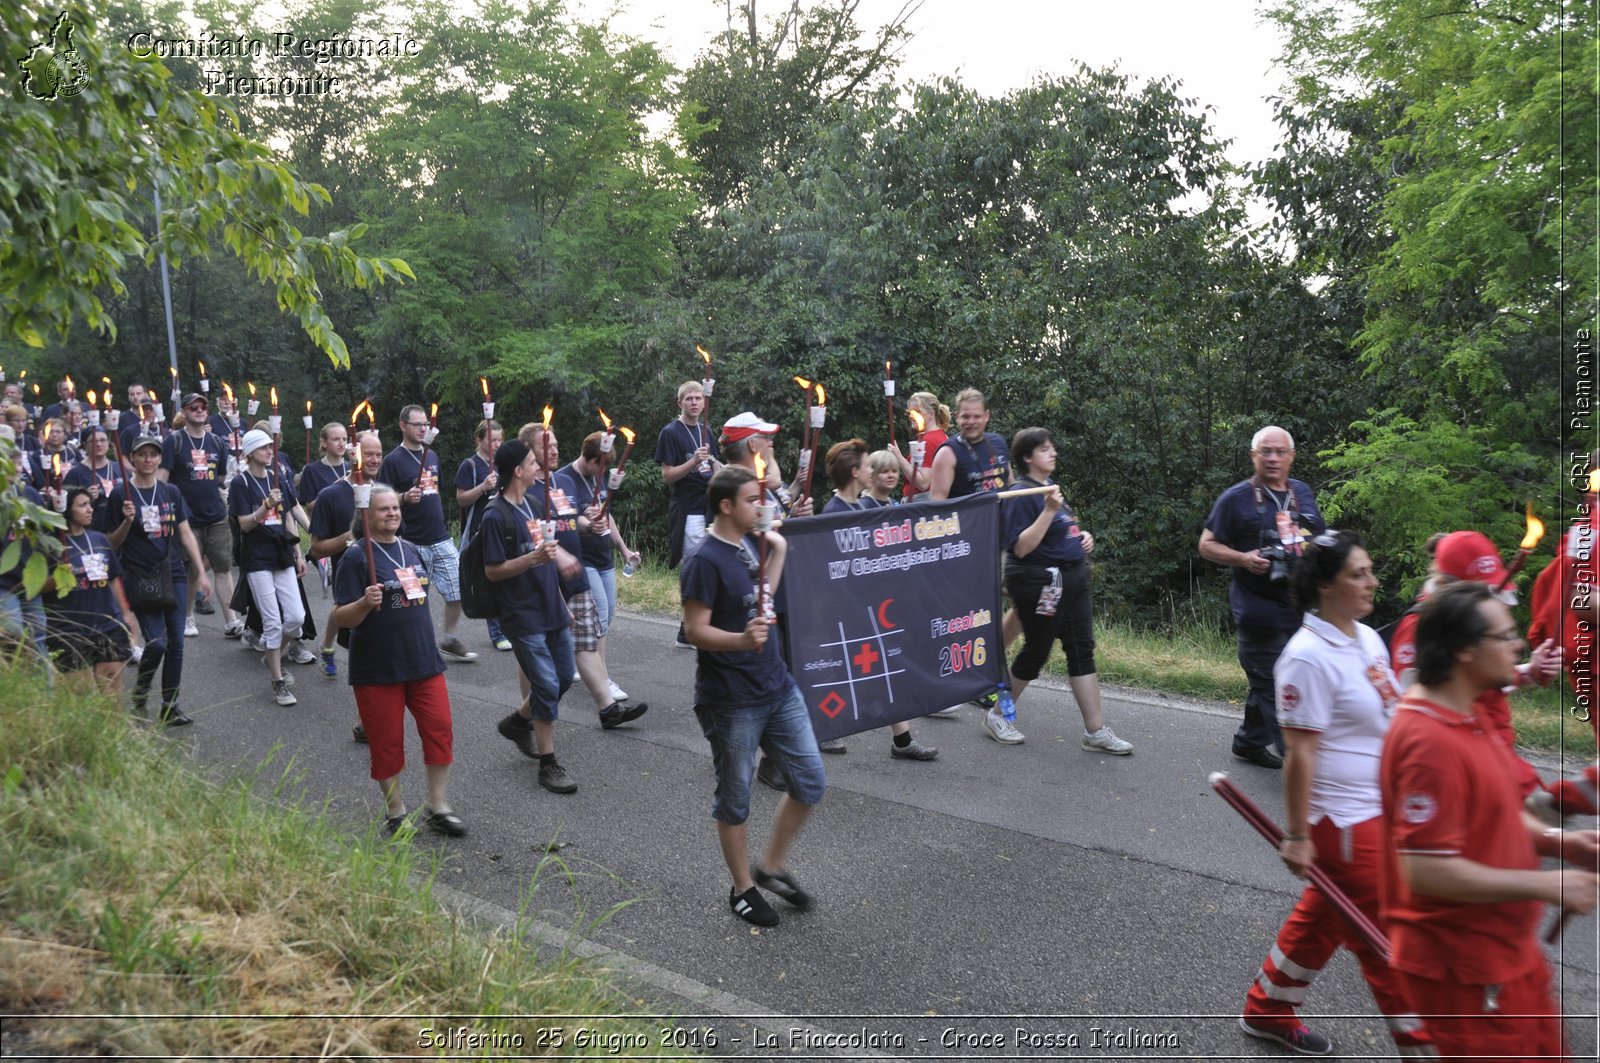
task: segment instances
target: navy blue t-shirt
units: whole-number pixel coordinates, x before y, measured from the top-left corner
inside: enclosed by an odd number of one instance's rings
[[[716,433],[703,423],[691,427],[678,418],[667,424],[659,433],[654,460],[668,466],[682,465],[700,446],[708,446],[710,459],[720,459]],[[704,514],[704,494],[713,473],[696,467],[670,485],[672,495],[681,501],[687,514]]]
[[[21,534],[24,529],[20,523],[15,526],[9,526],[0,540],[0,553],[14,541],[21,541],[20,552],[16,566],[5,572],[0,572],[0,593],[10,593],[19,587],[24,569],[32,551],[30,544]],[[14,489],[35,506],[43,507],[43,497],[28,484],[17,484]]]
[[[499,607],[498,625],[506,635],[517,636],[542,634],[569,625],[570,618],[560,586],[556,564],[552,562],[534,566],[506,580],[491,581]],[[483,520],[483,553],[486,566],[512,560],[535,549],[535,531],[529,526],[542,518],[542,509],[532,504],[532,493],[519,504],[505,503],[516,516],[512,517],[497,503],[486,508]]]
[[[322,460],[318,459],[306,465],[302,471],[296,484],[296,494],[298,498],[308,500],[311,506],[315,507],[322,491],[350,473],[351,466],[346,460],[331,466]]]
[[[340,480],[326,487],[316,496],[310,516],[308,531],[312,542],[340,537],[351,531],[356,514],[353,488],[349,481]]]
[[[873,500],[863,496],[854,503],[847,501],[836,493],[827,501],[822,510],[822,515],[841,512],[862,511],[862,510],[879,508]]]
[[[708,605],[712,627],[728,632],[743,632],[758,610],[756,588],[757,544],[747,536],[737,547],[709,534],[697,551],[683,562],[679,580],[682,599]],[[696,703],[728,710],[771,704],[781,699],[793,682],[782,660],[778,629],[773,628],[761,651],[744,650],[727,652],[698,649],[695,693]]]
[[[472,490],[482,483],[494,469],[491,463],[475,451],[470,457],[461,463],[456,474],[454,485],[458,490]],[[482,513],[497,492],[485,492],[462,512],[462,541],[470,538],[474,529],[481,527]]]
[[[580,515],[592,505],[604,502],[607,489],[602,478],[598,476],[587,476],[576,469],[573,462],[558,470],[557,475],[564,478],[570,485],[572,499]],[[582,564],[598,571],[608,571],[614,567],[614,554],[612,538],[609,531],[603,535],[588,533],[580,534]]]
[[[118,433],[119,447],[123,456],[131,462],[133,443],[141,436],[148,436],[163,440],[168,433],[164,426],[158,421],[145,423],[130,411],[124,413]]]
[[[422,450],[412,451],[402,445],[395,447],[385,458],[377,476],[380,481],[393,487],[403,495],[420,482],[422,497],[415,505],[402,501],[402,537],[416,544],[432,546],[449,538],[440,493],[440,465],[438,452],[429,447],[426,452],[426,469]]]
[[[117,631],[121,625],[121,613],[110,582],[122,577],[123,569],[117,554],[103,534],[91,530],[68,536],[62,559],[71,567],[76,581],[75,587],[64,596],[45,595],[45,607],[51,631],[70,637],[75,633]],[[90,579],[90,567],[97,567],[96,578]]]
[[[1038,545],[1025,556],[1015,555],[1014,548],[1018,539],[1037,519],[1046,506],[1042,494],[1002,499],[1001,510],[1003,540],[1007,549],[1007,563],[1049,568],[1074,563],[1084,559],[1080,529],[1075,514],[1069,504],[1059,509]],[[1023,477],[1017,482],[1024,487],[1051,486],[1054,480],[1036,481]]]
[[[554,477],[555,487],[551,502],[551,519],[555,522],[557,544],[574,557],[581,559],[581,537],[577,525],[578,510],[573,500],[573,484],[558,471]],[[563,599],[570,601],[575,595],[589,590],[587,576],[581,568],[572,576],[557,575]],[[544,497],[544,481],[538,481],[529,487],[525,500],[537,517],[543,517]]]
[[[210,414],[207,424],[208,430],[217,436],[224,444],[230,452],[236,452],[242,440],[243,430],[230,425],[226,417],[219,412]]]
[[[180,491],[189,507],[192,521],[199,526],[211,525],[226,519],[227,515],[221,496],[221,482],[227,471],[228,455],[223,441],[208,431],[197,441],[185,430],[178,430],[168,435],[163,442],[161,468],[168,471],[168,481]]]
[[[63,486],[67,488],[78,487],[88,487],[95,483],[99,484],[99,497],[94,500],[94,512],[93,527],[104,531],[107,519],[107,501],[112,490],[124,481],[123,471],[116,463],[108,460],[106,465],[97,470],[93,469],[85,462],[72,466],[63,479]]]
[[[119,552],[124,566],[151,570],[163,559],[169,559],[175,581],[186,582],[183,550],[179,536],[178,524],[189,522],[189,510],[180,492],[170,484],[158,481],[150,488],[142,488],[130,481],[115,488],[107,503],[106,518],[109,532],[121,526],[123,501],[132,500],[136,511]]]
[[[282,492],[282,507],[272,510],[266,520],[249,531],[243,531],[240,552],[240,568],[241,572],[275,571],[286,567],[278,561],[280,551],[277,542],[296,542],[297,536],[286,514],[298,504],[291,482],[277,476],[256,477],[246,470],[235,477],[229,488],[229,514],[237,518],[254,513],[275,487]]]
[[[383,604],[368,614],[360,624],[350,629],[348,681],[351,686],[395,684],[422,680],[442,674],[447,668],[438,652],[427,597],[428,577],[419,551],[402,538],[393,543],[373,542],[373,571],[384,589]],[[333,582],[334,600],[340,606],[363,599],[370,575],[365,550],[347,550],[337,563]],[[396,571],[410,566],[420,586],[422,598],[409,599]]]
[[[1310,537],[1327,530],[1309,485],[1290,478],[1288,492],[1277,493],[1262,485],[1258,506],[1255,478],[1235,483],[1218,498],[1204,524],[1218,542],[1237,551],[1248,552],[1279,543],[1278,514],[1281,510],[1302,536]],[[1235,625],[1292,632],[1301,624],[1302,614],[1290,605],[1288,581],[1274,585],[1266,574],[1259,575],[1234,567],[1229,594]]]
[[[950,499],[983,492],[999,492],[1007,485],[1010,470],[1007,446],[1000,435],[987,431],[977,444],[972,444],[958,434],[949,437],[940,449],[949,449],[957,460],[949,494]]]

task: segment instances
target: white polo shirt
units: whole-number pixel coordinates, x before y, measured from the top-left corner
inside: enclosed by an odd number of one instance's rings
[[[1398,687],[1383,640],[1372,628],[1357,622],[1355,639],[1347,636],[1309,611],[1275,665],[1275,678],[1279,726],[1322,734],[1310,796],[1309,823],[1316,824],[1326,815],[1341,829],[1382,814],[1379,768],[1383,740],[1396,704],[1387,704],[1378,684],[1386,684],[1390,698],[1397,697]]]

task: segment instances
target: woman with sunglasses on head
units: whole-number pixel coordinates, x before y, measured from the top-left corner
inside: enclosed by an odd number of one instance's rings
[[[1378,768],[1386,732],[1400,697],[1383,638],[1361,621],[1371,613],[1377,580],[1359,534],[1332,530],[1314,537],[1290,575],[1293,606],[1305,610],[1302,627],[1291,637],[1275,666],[1276,703],[1287,750],[1282,774],[1288,828],[1280,847],[1280,859],[1301,878],[1315,862],[1375,925],[1380,925],[1378,887],[1384,834]],[[1282,928],[1249,991],[1240,1024],[1245,1033],[1304,1054],[1331,1054],[1332,1042],[1302,1023],[1295,1011],[1309,985],[1341,945],[1353,952],[1401,1054],[1414,1054],[1430,1042],[1422,1023],[1405,1002],[1399,976],[1351,927],[1317,886],[1309,883]]]
[[[87,487],[75,486],[67,489],[62,563],[71,568],[75,585],[63,596],[56,595],[53,580],[46,584],[44,600],[48,625],[47,643],[53,660],[70,681],[75,677],[92,682],[103,695],[120,697],[120,681],[125,662],[131,657],[130,632],[137,629],[137,621],[124,594],[121,563],[106,535],[92,529],[94,518],[93,499]]]

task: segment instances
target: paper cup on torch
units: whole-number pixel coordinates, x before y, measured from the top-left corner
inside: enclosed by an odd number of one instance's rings
[[[352,483],[352,488],[356,509],[369,509],[372,489],[371,483]]]
[[[257,415],[260,406],[260,402],[257,398],[253,397],[247,401],[247,415],[253,418]]]
[[[814,429],[819,429],[825,426],[826,406],[815,405],[809,410],[810,427]]]
[[[556,536],[556,526],[557,522],[553,520],[539,520],[544,542],[554,541]]]
[[[914,440],[909,443],[909,461],[913,468],[921,468],[925,457],[926,443],[921,440]]]
[[[716,382],[714,378],[707,377],[703,379],[702,383],[703,389],[703,394],[708,398],[713,395]]]
[[[282,418],[280,414],[270,414],[268,420],[271,434],[276,435],[281,434]]]
[[[895,397],[895,381],[891,378],[886,378],[883,382],[884,395],[887,397]]]
[[[483,416],[486,420],[494,418],[496,404],[492,401],[484,401],[482,404]]]

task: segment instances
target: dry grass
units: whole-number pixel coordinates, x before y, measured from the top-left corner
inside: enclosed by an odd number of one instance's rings
[[[130,725],[121,711],[107,703],[48,692],[38,680],[13,667],[0,674],[0,867],[0,1010],[30,1017],[7,1022],[8,1049],[31,1054],[111,1054],[159,1057],[212,1055],[322,1057],[426,1054],[420,1031],[465,1025],[480,1034],[523,1038],[516,1054],[539,1055],[534,1032],[557,1024],[535,1017],[613,1013],[630,1007],[601,971],[557,952],[540,952],[520,930],[494,935],[444,913],[431,892],[430,867],[405,840],[351,839],[348,828],[298,807],[287,770],[217,786],[198,779],[165,743]],[[649,1034],[643,1021],[607,1019],[582,1025],[618,1033]],[[560,1053],[585,1055],[568,1041]]]

